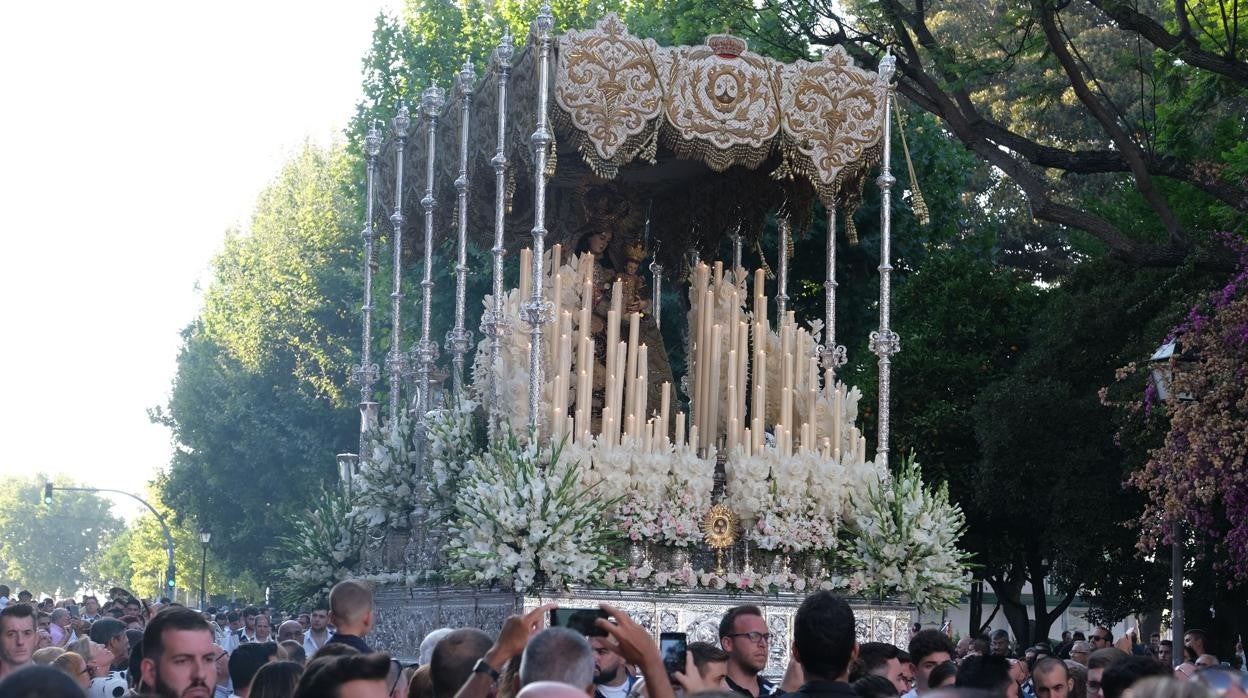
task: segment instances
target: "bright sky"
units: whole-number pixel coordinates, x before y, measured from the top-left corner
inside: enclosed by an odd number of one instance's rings
[[[83,484],[142,492],[146,482],[170,460],[170,435],[148,421],[146,409],[166,403],[173,376],[181,329],[197,314],[211,259],[229,226],[245,225],[256,196],[307,138],[324,144],[342,132],[359,96],[361,65],[378,11],[396,12],[400,0],[223,0],[205,4],[161,0],[0,2],[0,203],[5,231],[0,263],[1,363],[5,371],[0,427],[4,451],[0,474],[63,473]],[[115,512],[133,518],[140,506],[120,497]]]

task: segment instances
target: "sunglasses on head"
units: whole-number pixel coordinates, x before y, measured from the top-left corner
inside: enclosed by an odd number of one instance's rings
[[[1248,676],[1245,672],[1225,667],[1216,666],[1201,669],[1195,673],[1194,679],[1206,686],[1213,693],[1218,696],[1224,696],[1232,687],[1237,685],[1242,690],[1248,693]]]

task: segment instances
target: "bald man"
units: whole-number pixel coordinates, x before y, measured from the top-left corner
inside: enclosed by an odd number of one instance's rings
[[[297,642],[302,646],[304,639],[304,630],[302,624],[296,620],[287,620],[279,625],[277,641],[279,644],[288,640],[292,640]]]

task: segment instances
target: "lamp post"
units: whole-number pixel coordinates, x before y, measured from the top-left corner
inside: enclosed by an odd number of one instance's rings
[[[199,603],[199,607],[201,612],[205,609],[206,585],[206,551],[211,538],[211,533],[207,530],[200,530],[199,537],[202,546],[201,563],[201,578]]]
[[[1183,639],[1185,633],[1183,587],[1183,571],[1185,552],[1181,535],[1182,531],[1179,519],[1175,517],[1171,524],[1171,539],[1172,608],[1171,613],[1172,641],[1174,645],[1172,661],[1174,667],[1178,667],[1184,660]],[[1181,360],[1182,347],[1176,338],[1163,344],[1149,357],[1150,367],[1150,377],[1160,399],[1168,403],[1175,399],[1181,402],[1189,402],[1195,399],[1188,393],[1173,394],[1173,380],[1177,362]]]

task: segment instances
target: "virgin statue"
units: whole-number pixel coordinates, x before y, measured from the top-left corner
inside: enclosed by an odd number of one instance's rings
[[[640,272],[642,262],[647,255],[644,245],[636,239],[618,245],[613,231],[602,225],[591,224],[582,230],[574,249],[577,254],[592,253],[594,262],[591,331],[594,343],[594,365],[591,412],[594,433],[600,429],[601,412],[605,401],[607,331],[606,323],[611,304],[613,284],[620,282],[624,315],[620,321],[620,339],[628,338],[629,315],[639,313],[639,343],[647,347],[648,362],[647,409],[650,417],[659,410],[663,382],[673,383],[673,378],[664,343],[651,311],[650,302],[646,295],[647,285]],[[673,384],[671,396],[677,395]]]

